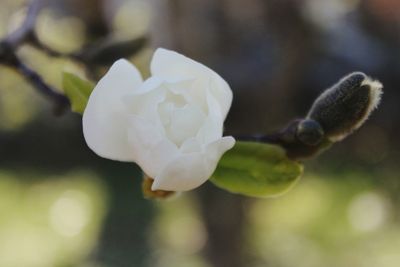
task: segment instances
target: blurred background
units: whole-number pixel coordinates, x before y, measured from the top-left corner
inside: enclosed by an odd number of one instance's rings
[[[48,0],[36,21],[35,30],[41,42],[55,50],[64,53],[82,50],[100,42],[114,42],[146,37],[148,43],[125,56],[140,67],[144,75],[148,74],[148,65],[153,49],[160,46],[176,50],[211,67],[224,77],[234,90],[234,103],[226,124],[226,134],[249,134],[273,132],[294,118],[303,116],[319,93],[349,72],[362,71],[384,83],[383,104],[360,130],[319,157],[306,162],[306,172],[296,186],[283,196],[271,199],[251,199],[227,193],[208,183],[196,190],[164,202],[144,200],[141,193],[141,173],[137,166],[101,159],[88,149],[83,139],[80,116],[71,112],[58,117],[53,115],[53,104],[41,96],[14,70],[0,65],[0,267],[11,267],[274,267],[400,267],[400,140],[400,90],[400,1],[394,0],[88,0]],[[26,45],[17,50],[26,64],[40,73],[49,84],[61,89],[61,73],[65,71],[94,76],[83,63],[66,58],[51,57],[39,50]],[[4,37],[16,28],[24,18],[29,0],[2,0],[0,4],[0,36]],[[92,64],[102,72],[108,65],[94,60]]]

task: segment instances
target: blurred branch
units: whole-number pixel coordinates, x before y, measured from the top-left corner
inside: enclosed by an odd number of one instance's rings
[[[37,91],[55,103],[55,113],[60,114],[70,106],[69,99],[46,83],[43,79],[39,74],[29,67],[16,55],[13,47],[9,46],[9,44],[5,42],[0,42],[0,63],[13,68],[24,77],[27,81],[31,83]]]
[[[142,37],[125,40],[121,40],[117,42],[106,38],[94,43],[87,46],[80,51],[73,53],[70,56],[75,59],[84,62],[85,64],[108,65],[112,64],[116,60],[123,57],[127,55],[131,55],[135,54],[139,51],[146,45],[148,41],[147,37],[144,36]]]
[[[29,6],[25,20],[19,28],[0,41],[0,63],[14,69],[24,77],[29,82],[30,82],[37,91],[55,103],[55,111],[59,114],[70,106],[69,99],[46,83],[40,75],[32,69],[27,66],[18,56],[16,53],[17,49],[23,44],[37,42],[36,34],[34,33],[34,29],[37,17],[43,5],[42,0],[33,0]]]
[[[28,66],[18,57],[17,51],[21,45],[28,44],[40,50],[49,56],[54,57],[68,58],[83,64],[89,76],[97,79],[95,70],[100,66],[106,66],[112,63],[117,59],[135,54],[143,48],[147,43],[147,37],[134,38],[120,41],[116,41],[106,37],[94,43],[88,45],[79,51],[68,53],[62,53],[52,48],[40,41],[35,31],[35,27],[37,18],[44,5],[44,0],[32,0],[29,5],[26,17],[21,26],[0,41],[0,63],[12,68],[22,75],[29,82],[30,82],[37,91],[55,103],[57,113],[64,111],[70,107],[70,102],[68,98],[46,83],[40,75]]]
[[[24,43],[29,41],[34,33],[34,29],[36,22],[36,20],[43,6],[43,0],[32,0],[28,8],[27,14],[21,26],[9,35],[4,38],[3,42],[6,42],[10,46],[15,48]]]

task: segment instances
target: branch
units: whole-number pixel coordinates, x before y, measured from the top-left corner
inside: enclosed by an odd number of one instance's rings
[[[319,124],[315,121],[305,118],[307,119],[296,119],[292,121],[285,127],[279,131],[270,134],[248,135],[243,135],[235,136],[236,139],[240,141],[250,141],[278,145],[284,148],[288,157],[294,160],[308,158],[316,155],[325,149],[331,142],[326,137]]]
[[[0,42],[0,64],[2,64],[12,68],[22,75],[28,82],[30,82],[37,91],[55,103],[55,113],[60,114],[67,109],[70,105],[69,99],[46,83],[39,74],[30,68],[17,56],[16,51],[21,44],[28,43],[39,44],[38,40],[34,31],[37,17],[43,5],[43,1],[39,0],[33,0],[29,6],[25,20],[20,27],[2,40]]]
[[[28,8],[27,14],[24,21],[20,27],[9,35],[4,38],[3,42],[7,43],[11,47],[16,48],[29,40],[34,32],[34,28],[36,23],[36,20],[43,6],[43,0],[32,0]]]
[[[60,114],[69,108],[70,102],[68,98],[56,90],[46,83],[40,75],[32,69],[27,66],[16,54],[13,47],[6,42],[2,41],[0,44],[0,64],[8,66],[12,68],[22,75],[27,81],[31,83],[38,92],[46,97],[50,100],[55,103],[55,113]]]
[[[70,102],[68,98],[64,95],[58,92],[44,81],[40,75],[26,65],[20,61],[17,67],[18,72],[25,77],[25,79],[35,86],[37,91],[55,103],[55,114],[62,115],[70,106]]]

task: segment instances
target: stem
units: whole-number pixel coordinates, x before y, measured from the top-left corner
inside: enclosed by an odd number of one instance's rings
[[[329,144],[329,140],[323,139],[319,142],[315,144],[309,144],[305,143],[299,138],[298,133],[298,125],[303,119],[296,119],[289,122],[288,126],[276,132],[271,134],[261,135],[244,135],[234,136],[237,140],[242,141],[251,141],[264,143],[277,145],[282,147],[286,151],[286,155],[293,160],[297,160],[312,157],[323,151],[327,146]]]
[[[43,50],[50,54],[56,55],[56,52],[49,49],[40,43],[34,31],[37,17],[43,5],[43,1],[39,0],[33,0],[29,6],[26,18],[20,27],[12,33],[4,38],[0,43],[0,63],[14,69],[19,73],[41,94],[55,103],[55,113],[59,114],[66,110],[70,105],[69,99],[46,83],[40,75],[32,69],[30,68],[17,56],[16,51],[19,47],[21,45],[25,43],[30,43],[41,48]],[[58,52],[57,55],[61,55]]]
[[[264,143],[275,144],[279,144],[281,134],[277,133],[272,133],[274,134],[267,134],[261,135],[263,134],[247,135],[235,135],[234,138],[239,141],[259,142]]]
[[[70,106],[70,102],[68,98],[64,95],[58,92],[44,81],[42,77],[37,73],[26,65],[23,62],[19,61],[19,65],[17,66],[17,70],[20,74],[24,76],[26,80],[30,82],[38,92],[52,101],[56,104],[55,111],[58,115],[59,114],[66,110]]]
[[[4,42],[8,43],[10,47],[16,48],[22,44],[23,43],[27,42],[29,38],[31,38],[32,33],[33,33],[36,22],[36,20],[43,6],[43,1],[39,0],[32,0],[31,3],[28,8],[27,14],[24,21],[20,27],[16,30],[6,37],[5,37],[3,42]]]

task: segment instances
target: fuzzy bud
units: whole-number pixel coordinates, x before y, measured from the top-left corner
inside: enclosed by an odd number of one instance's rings
[[[378,105],[380,101],[383,87],[380,82],[371,78],[360,72],[354,72],[344,77],[340,81],[324,92],[316,99],[308,114],[307,119],[311,119],[316,121],[321,125],[326,137],[332,142],[336,142],[341,140],[360,127],[367,119],[371,113]]]

